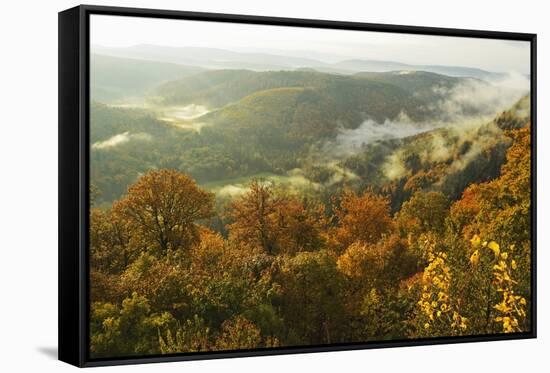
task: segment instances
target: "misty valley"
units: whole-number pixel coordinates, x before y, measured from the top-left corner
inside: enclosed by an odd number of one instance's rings
[[[94,357],[229,350],[530,331],[530,135],[530,77],[525,74],[496,72],[461,66],[407,64],[403,62],[353,59],[328,62],[299,56],[190,47],[164,47],[146,44],[122,48],[93,46],[90,59],[90,160],[91,352]]]
[[[485,73],[491,80],[486,81],[476,77],[449,76],[425,71],[407,70],[392,71],[396,63],[386,63],[389,71],[367,72],[350,69],[347,74],[320,72],[309,66],[277,71],[257,70],[210,69],[92,54],[91,155],[92,179],[99,192],[97,203],[106,206],[127,192],[128,186],[149,170],[167,168],[187,173],[208,190],[215,192],[222,206],[225,199],[244,193],[252,180],[260,179],[286,189],[314,194],[322,198],[343,187],[395,190],[392,205],[395,210],[415,189],[435,189],[455,200],[471,182],[485,181],[497,176],[509,141],[502,130],[523,127],[529,119],[528,77]],[[410,180],[421,179],[423,174],[438,169],[429,181],[423,178],[424,185],[412,188]],[[355,61],[356,69],[363,68],[359,61]],[[375,67],[380,71],[384,65],[380,63]],[[436,70],[452,71],[451,67]]]

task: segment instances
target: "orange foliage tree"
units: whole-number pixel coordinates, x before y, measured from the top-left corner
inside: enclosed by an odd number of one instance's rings
[[[389,200],[385,197],[377,195],[370,191],[366,192],[362,195],[358,195],[354,192],[350,190],[345,190],[342,195],[339,205],[334,206],[334,213],[337,221],[337,225],[333,231],[333,236],[340,251],[345,250],[348,246],[357,241],[363,244],[375,243],[386,233],[388,233],[393,227],[393,222],[390,216]]]
[[[164,169],[152,171],[142,177],[128,189],[128,195],[113,204],[113,214],[127,221],[132,233],[133,244],[141,247],[153,249],[161,253],[165,253],[169,250],[189,249],[198,239],[198,231],[195,221],[212,217],[214,210],[214,196],[198,187],[193,179],[186,175],[173,170]]]
[[[301,251],[308,251],[320,248],[322,242],[323,208],[315,204],[308,205],[307,200],[298,200],[290,196],[281,196],[274,192],[272,185],[255,180],[251,183],[249,192],[236,200],[229,206],[228,215],[232,222],[228,226],[232,240],[246,247],[259,248],[269,255],[284,253],[292,254]]]

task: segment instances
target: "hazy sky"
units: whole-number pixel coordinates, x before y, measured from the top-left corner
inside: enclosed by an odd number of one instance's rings
[[[361,59],[390,60],[413,64],[431,64],[475,67],[498,72],[513,72],[528,73],[530,61],[529,42],[468,38],[446,37],[436,36],[306,28],[190,21],[132,17],[92,15],[90,30],[91,44],[113,47],[124,47],[139,44],[152,44],[166,46],[189,46],[227,49],[235,51],[257,51],[308,57],[327,62],[335,62],[345,59]]]

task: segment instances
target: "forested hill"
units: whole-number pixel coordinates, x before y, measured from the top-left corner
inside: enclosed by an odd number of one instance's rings
[[[453,125],[435,129],[399,139],[382,140],[363,146],[360,150],[346,158],[342,163],[343,167],[351,171],[358,179],[363,188],[374,188],[392,195],[392,208],[399,209],[402,203],[416,191],[441,191],[446,197],[454,200],[460,197],[464,189],[473,182],[477,183],[491,180],[499,176],[501,166],[504,162],[507,149],[510,145],[509,131],[526,127],[530,121],[530,96],[526,95],[510,108],[498,114],[494,119],[478,125]]]
[[[359,74],[352,76],[338,75],[307,71],[279,71],[257,72],[245,70],[218,70],[205,72],[163,84],[156,89],[157,100],[164,105],[200,104],[215,108],[239,101],[246,96],[262,91],[279,88],[306,88],[314,90],[329,104],[335,105],[337,112],[350,111],[383,120],[385,118],[392,118],[401,111],[406,111],[411,118],[418,120],[426,118],[428,112],[427,108],[430,101],[441,99],[442,95],[436,88],[450,88],[467,79],[449,77],[436,74],[410,72],[406,74],[398,72],[370,74]]]
[[[397,137],[401,124],[368,124],[355,129],[342,130],[332,106],[322,102],[316,90],[304,88],[281,88],[258,92],[222,109],[202,116],[198,120],[212,122],[199,130],[183,129],[176,124],[163,121],[158,112],[145,109],[118,108],[96,103],[91,105],[91,171],[94,182],[101,193],[98,201],[108,203],[124,194],[128,186],[147,170],[161,168],[177,169],[190,175],[202,185],[209,185],[216,191],[241,192],[249,180],[259,177],[285,183],[294,188],[304,188],[327,193],[344,185],[385,190],[392,195],[392,208],[396,208],[416,190],[439,190],[452,199],[460,197],[461,190],[472,182],[485,181],[497,176],[509,143],[505,131],[523,127],[530,119],[528,95],[490,121],[459,124],[414,132],[409,136]],[[381,130],[385,137],[369,142]],[[368,142],[358,145],[347,142],[351,140],[357,142],[362,139]]]
[[[359,72],[352,77],[366,79],[396,86],[407,91],[407,92],[423,99],[428,100],[441,97],[441,92],[436,91],[446,89],[451,89],[460,83],[472,81],[481,82],[480,80],[471,78],[460,78],[422,71],[399,70],[390,72]]]

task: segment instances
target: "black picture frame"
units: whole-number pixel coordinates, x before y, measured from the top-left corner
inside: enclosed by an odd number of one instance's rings
[[[59,180],[59,245],[58,249],[59,271],[59,315],[58,322],[59,360],[81,367],[239,357],[395,347],[536,338],[537,322],[537,312],[536,279],[537,275],[536,228],[536,175],[537,69],[536,34],[377,24],[335,21],[176,11],[165,10],[83,5],[59,12]],[[532,198],[531,219],[532,250],[531,287],[532,291],[531,314],[531,332],[494,335],[484,335],[357,343],[247,350],[101,359],[91,359],[88,354],[89,336],[89,307],[88,218],[90,202],[88,193],[89,181],[89,55],[90,51],[89,32],[89,19],[92,14],[236,23],[383,32],[528,41],[531,49],[531,100],[532,134],[531,184]]]

